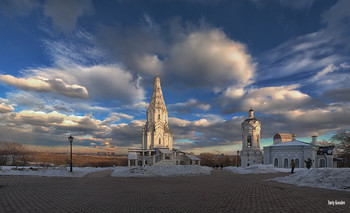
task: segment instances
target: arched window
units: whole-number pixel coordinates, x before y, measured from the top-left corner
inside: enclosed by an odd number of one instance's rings
[[[321,168],[325,167],[325,159],[320,159],[319,164],[320,169]]]
[[[274,167],[278,167],[278,158],[275,158],[274,161]]]
[[[300,167],[299,162],[299,158],[296,158],[295,161],[295,168],[299,168]]]
[[[158,119],[160,119],[160,114],[158,114]]]
[[[288,159],[286,157],[284,160],[284,168],[288,168]]]
[[[247,147],[251,147],[252,143],[251,145],[251,140],[252,140],[250,135],[248,136],[247,137]]]
[[[161,139],[159,137],[159,144],[161,144]]]

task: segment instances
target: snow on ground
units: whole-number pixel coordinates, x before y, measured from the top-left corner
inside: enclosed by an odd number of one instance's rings
[[[350,168],[313,168],[308,170],[306,169],[297,172],[288,176],[269,179],[270,180],[286,183],[293,184],[300,186],[305,186],[321,188],[333,189],[350,191]]]
[[[7,176],[35,176],[56,177],[82,177],[90,173],[103,170],[106,169],[110,169],[108,168],[102,168],[82,167],[73,167],[73,171],[71,174],[69,171],[69,167],[65,168],[66,167],[18,167],[19,170],[12,170],[16,167],[12,166],[4,166],[3,165],[2,170],[0,166],[0,176],[6,175]]]
[[[277,168],[272,165],[273,164],[265,165],[261,164],[258,164],[247,167],[225,167],[224,169],[235,173],[242,174],[257,174],[270,173],[287,172],[291,172],[291,169],[283,168]],[[295,169],[296,172],[304,169]]]
[[[0,176],[34,176],[57,177],[82,177],[90,173],[100,171],[107,169],[112,169],[114,170],[111,176],[116,177],[144,177],[167,176],[174,176],[197,175],[210,174],[213,168],[198,166],[190,166],[180,165],[178,166],[157,166],[135,167],[112,167],[102,168],[80,167],[73,167],[73,173],[69,173],[69,167],[65,168],[66,167],[19,167],[18,166],[19,170],[14,170],[15,166],[6,166],[0,167]]]
[[[114,172],[110,176],[117,177],[147,177],[168,176],[177,176],[200,175],[206,175],[211,174],[212,168],[203,166],[183,165],[179,165],[175,166],[157,166],[135,167],[116,167]]]
[[[269,180],[277,181],[285,183],[293,184],[301,186],[305,186],[321,188],[333,189],[350,191],[350,168],[313,168],[309,169],[303,168],[296,168],[295,173],[287,176],[268,179]],[[225,167],[224,169],[235,173],[242,174],[252,174],[275,173],[282,172],[287,173],[291,172],[291,168],[277,168],[272,165],[266,165],[259,164],[248,167]]]

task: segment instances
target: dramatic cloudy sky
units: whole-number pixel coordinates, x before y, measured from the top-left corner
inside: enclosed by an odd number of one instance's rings
[[[0,0],[0,140],[20,142],[35,150],[66,151],[68,146],[67,135],[73,134],[76,150],[94,152],[105,150],[125,153],[128,147],[141,145],[141,133],[146,117],[146,112],[153,88],[153,78],[157,72],[161,78],[163,92],[169,115],[170,126],[174,135],[175,147],[196,153],[205,152],[235,153],[241,146],[241,123],[247,116],[247,112],[252,104],[257,118],[262,121],[262,146],[271,145],[273,135],[277,132],[290,133],[294,130],[300,140],[310,141],[312,135],[319,135],[321,140],[328,140],[335,131],[350,128],[350,0],[293,0],[248,0],[244,1],[216,0],[138,0],[101,0]]]

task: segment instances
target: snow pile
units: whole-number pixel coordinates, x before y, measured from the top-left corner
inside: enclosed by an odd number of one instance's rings
[[[242,174],[257,174],[270,173],[287,172],[291,172],[291,169],[285,168],[277,168],[272,165],[273,164],[265,165],[261,164],[258,164],[247,167],[225,167],[224,169],[235,173]],[[295,169],[295,171],[298,171],[300,169]]]
[[[157,166],[135,167],[116,167],[114,172],[110,175],[116,177],[146,177],[167,176],[177,176],[200,175],[206,175],[211,174],[212,168],[203,166],[183,165],[179,165],[175,166]]]
[[[342,190],[350,191],[350,168],[319,168],[315,169],[303,170],[285,177],[280,177],[269,179],[270,180],[302,186],[307,186],[311,187],[324,188]]]
[[[103,169],[100,168],[96,168],[86,167],[83,168],[79,167],[73,167],[73,172],[71,173],[69,172],[69,168],[61,167],[18,167],[17,171],[14,166],[3,166],[1,170],[0,171],[0,175],[13,176],[35,176],[56,177],[82,177],[90,173],[103,170]],[[104,169],[108,169],[109,168],[104,168]]]

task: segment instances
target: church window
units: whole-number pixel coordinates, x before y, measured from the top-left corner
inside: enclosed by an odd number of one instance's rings
[[[161,144],[161,139],[159,137],[159,144]]]
[[[288,159],[286,157],[284,160],[284,168],[288,168]]]
[[[247,147],[251,147],[251,137],[250,134],[247,138]]]
[[[325,160],[324,159],[320,159],[319,164],[320,166],[318,167],[322,168],[325,167]]]
[[[160,119],[160,114],[158,114],[158,119]]]
[[[278,167],[278,158],[275,158],[274,161],[274,167]]]
[[[295,161],[295,167],[297,168],[301,167],[299,165],[299,158],[296,158]]]

